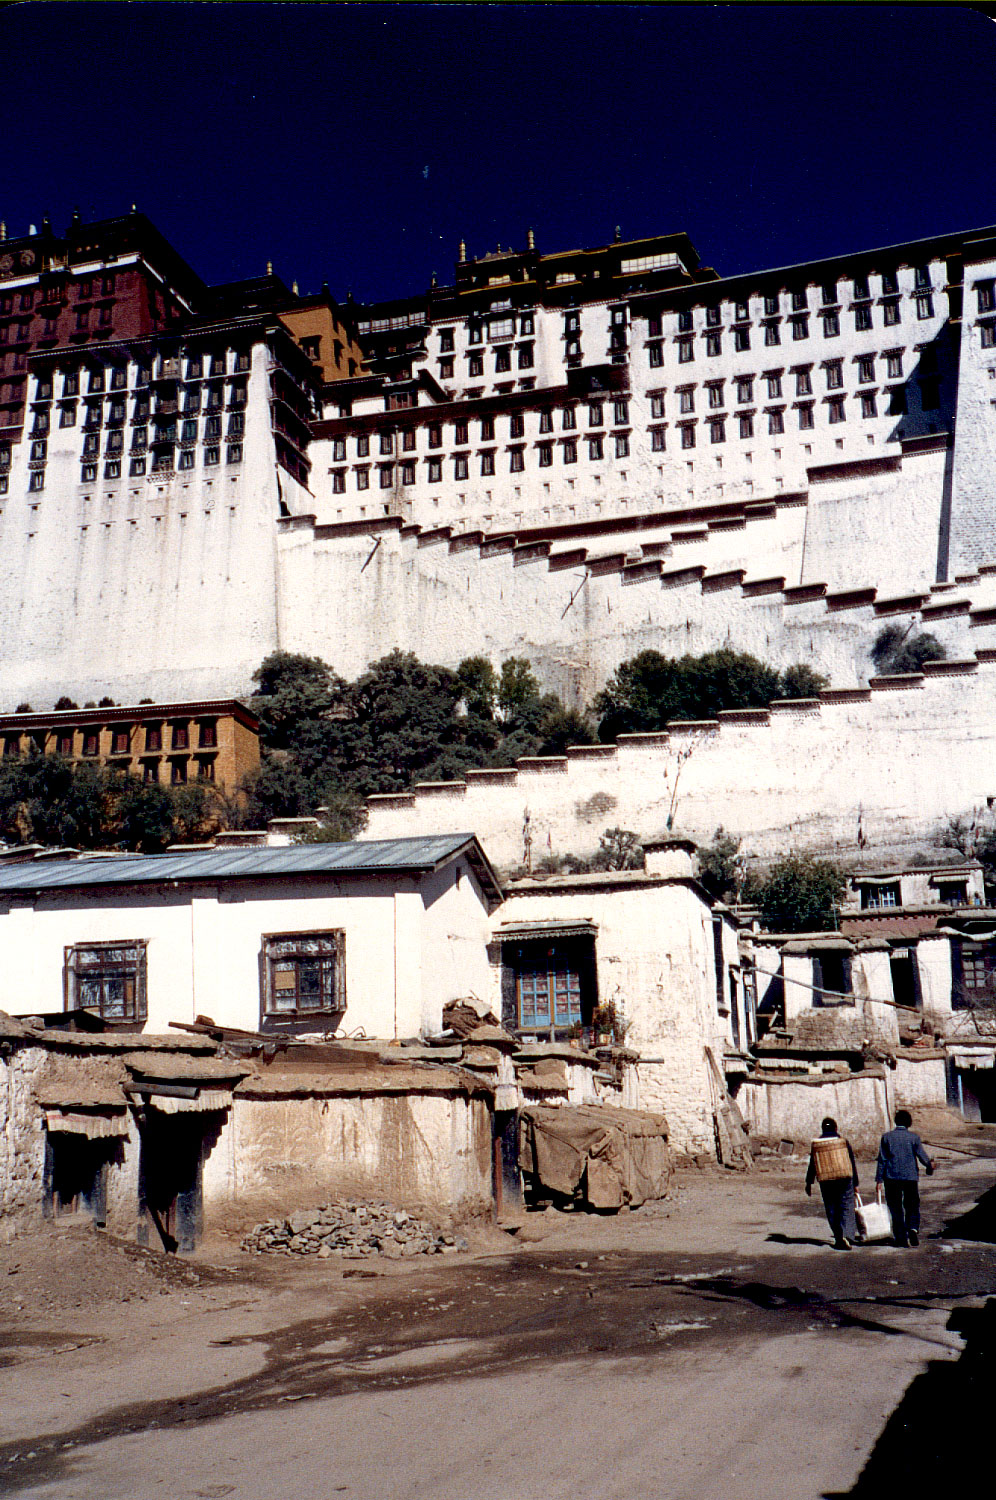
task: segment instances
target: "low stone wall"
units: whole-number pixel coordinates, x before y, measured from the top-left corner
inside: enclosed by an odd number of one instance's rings
[[[237,1219],[262,1218],[274,1212],[283,1214],[324,1201],[377,1199],[448,1222],[492,1212],[492,1139],[490,1107],[484,1097],[435,1093],[370,1093],[345,1096],[258,1097],[237,1094],[228,1118],[203,1170],[206,1223],[211,1224],[224,1210]]]
[[[881,1133],[890,1126],[890,1101],[885,1073],[877,1068],[858,1073],[806,1078],[795,1076],[783,1078],[766,1075],[744,1079],[737,1091],[736,1101],[754,1138],[775,1143],[784,1139],[804,1144],[819,1135],[822,1118],[832,1115],[841,1131],[856,1146],[869,1150],[876,1149]]]
[[[8,1243],[18,1233],[41,1221],[46,1136],[43,1117],[32,1094],[32,1085],[45,1064],[46,1054],[43,1048],[30,1047],[19,1049],[6,1058],[0,1057],[0,1243]]]
[[[943,1051],[933,1049],[920,1056],[907,1054],[899,1057],[890,1082],[894,1107],[912,1107],[929,1105],[944,1105],[947,1100],[946,1056]]]
[[[639,1109],[664,1114],[668,1119],[670,1144],[677,1154],[692,1156],[704,1154],[715,1156],[716,1145],[710,1084],[704,1060],[696,1066],[688,1064],[684,1058],[674,1061],[639,1061],[636,1066],[639,1082]]]

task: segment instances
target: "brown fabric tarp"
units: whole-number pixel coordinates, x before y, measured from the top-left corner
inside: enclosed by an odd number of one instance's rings
[[[673,1169],[665,1116],[601,1105],[563,1106],[532,1106],[521,1111],[519,1129],[519,1160],[522,1171],[532,1177],[539,1188],[571,1199],[578,1195],[593,1209],[615,1209],[667,1196]]]

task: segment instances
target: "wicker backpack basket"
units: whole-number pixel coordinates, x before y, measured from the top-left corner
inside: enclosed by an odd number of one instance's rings
[[[853,1171],[847,1144],[841,1137],[820,1137],[812,1142],[812,1151],[816,1180],[821,1183],[829,1181],[851,1178]]]

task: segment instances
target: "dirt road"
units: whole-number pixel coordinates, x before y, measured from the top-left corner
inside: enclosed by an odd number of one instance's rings
[[[935,1494],[968,1475],[987,1438],[996,1337],[987,1298],[996,1291],[996,1149],[990,1132],[939,1156],[943,1167],[925,1189],[925,1240],[917,1252],[870,1246],[845,1255],[831,1251],[822,1212],[800,1191],[804,1163],[778,1163],[747,1178],[714,1172],[685,1174],[673,1202],[610,1218],[547,1214],[531,1217],[518,1243],[491,1230],[463,1257],[332,1268],[332,1262],[251,1260],[218,1250],[191,1263],[164,1262],[86,1231],[63,1231],[0,1251],[4,1399],[0,1408],[0,1493],[66,1500],[150,1500],[162,1496],[392,1500],[707,1500]]]

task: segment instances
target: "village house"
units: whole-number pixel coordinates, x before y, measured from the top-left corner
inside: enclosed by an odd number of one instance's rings
[[[527,877],[508,882],[504,904],[492,915],[497,1014],[523,1041],[557,1043],[576,1037],[622,1043],[634,1062],[639,1108],[665,1113],[673,1148],[687,1154],[714,1153],[717,1140],[717,1112],[727,1106],[724,1072],[740,1073],[744,1051],[756,1035],[752,990],[739,955],[736,923],[728,910],[711,900],[693,875],[694,844],[677,837],[645,842],[645,869]]]
[[[445,1002],[488,988],[489,909],[502,899],[498,881],[473,835],[453,834],[440,838],[268,848],[211,849],[146,856],[109,856],[21,861],[0,867],[0,926],[5,954],[4,1006],[19,1016],[92,1009],[106,1022],[157,1031],[204,1016],[228,1027],[321,1037],[337,1032],[391,1040],[440,1031]]]
[[[760,1037],[752,1067],[737,1088],[735,1096],[754,1134],[763,1138],[802,1140],[818,1133],[821,1117],[831,1114],[854,1139],[871,1145],[899,1106],[954,1105],[969,1120],[996,1119],[996,1017],[988,975],[996,927],[996,913],[981,907],[954,912],[935,901],[931,907],[872,907],[842,915],[841,932],[743,933],[741,942],[750,947],[757,988]]]
[[[267,1213],[283,1215],[346,1197],[375,1198],[430,1211],[442,1223],[490,1213],[492,1202],[492,1111],[488,1088],[467,1070],[423,1063],[375,1049],[332,1047],[242,1034],[234,1044],[222,1045],[204,1027],[166,1034],[104,1029],[84,1012],[49,1027],[0,1013],[0,1242],[36,1228],[44,1218],[92,1223],[156,1248],[191,1251],[207,1227],[227,1226],[236,1233]]]

